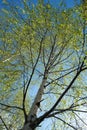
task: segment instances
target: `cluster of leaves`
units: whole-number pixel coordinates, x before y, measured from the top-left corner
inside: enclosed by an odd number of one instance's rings
[[[61,9],[61,7],[58,9],[54,7],[49,3],[44,3],[44,1],[38,0],[38,4],[34,5],[27,1],[28,0],[23,0],[19,6],[8,1],[4,1],[4,7],[0,13],[0,21],[2,21],[0,25],[0,72],[0,91],[1,107],[2,111],[6,110],[10,116],[9,120],[10,120],[11,124],[14,129],[21,127],[21,123],[23,126],[24,116],[22,111],[21,113],[23,103],[24,85],[27,84],[28,80],[31,76],[32,71],[38,59],[38,64],[35,70],[30,86],[31,90],[27,93],[26,103],[25,107],[28,114],[30,103],[29,105],[30,101],[31,103],[29,94],[33,91],[34,81],[36,81],[36,76],[40,82],[41,82],[45,68],[49,60],[49,74],[46,85],[46,89],[43,96],[43,97],[48,100],[41,102],[42,110],[47,111],[51,105],[52,106],[54,101],[56,101],[68,85],[72,78],[76,73],[78,68],[83,61],[84,57],[87,53],[86,41],[83,40],[87,37],[85,33],[84,34],[84,29],[87,28],[86,25],[87,24],[86,11],[84,11],[84,7],[86,9],[87,4],[86,3],[79,6],[74,7],[71,9]],[[83,83],[84,79],[82,74],[81,76],[69,92],[62,100],[57,109],[66,109],[72,104],[73,106],[77,106],[81,105],[83,101],[79,103],[79,98],[83,95],[85,96],[86,87],[85,86],[85,82]],[[67,118],[67,113],[63,114],[59,116],[63,119]],[[67,122],[71,122],[71,119],[74,117],[72,113]],[[51,49],[55,42],[55,46],[53,51],[51,55]],[[13,108],[17,108],[18,105],[18,110],[13,111]],[[37,84],[37,89],[40,87],[40,83]],[[5,106],[4,104],[10,104],[12,105]],[[12,116],[10,112],[13,112]],[[49,101],[51,97],[51,102]],[[5,114],[3,115],[5,119]],[[18,125],[20,121],[20,126]],[[12,125],[12,121],[14,124]],[[9,127],[10,130],[10,124]],[[7,119],[6,122],[7,124]],[[86,65],[86,61],[85,62]]]

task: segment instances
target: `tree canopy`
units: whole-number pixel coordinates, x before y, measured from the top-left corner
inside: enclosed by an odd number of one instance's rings
[[[0,12],[0,114],[0,129],[7,130],[44,130],[57,130],[55,129],[64,130],[76,130],[83,129],[87,127],[87,125],[82,116],[81,113],[87,113],[87,93],[86,95],[87,87],[87,75],[86,77],[87,69],[87,4],[86,0],[82,1],[80,5],[75,3],[75,6],[69,9],[62,0],[58,5],[58,7],[54,7],[50,2],[44,2],[44,0],[38,0],[36,4],[29,0],[18,0],[19,4],[14,1],[3,0],[3,6]]]

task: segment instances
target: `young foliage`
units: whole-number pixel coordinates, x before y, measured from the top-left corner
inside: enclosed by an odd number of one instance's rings
[[[78,112],[82,112],[86,113],[84,105],[87,105],[86,95],[87,84],[85,74],[86,76],[87,62],[87,35],[86,31],[87,27],[86,8],[87,4],[86,1],[80,4],[81,5],[76,5],[72,8],[67,8],[63,0],[58,7],[54,7],[50,2],[47,3],[43,1],[39,0],[35,5],[32,1],[24,0],[18,4],[13,1],[7,1],[3,0],[4,5],[0,13],[0,22],[1,20],[0,29],[0,91],[0,100],[1,98],[0,106],[0,110],[2,113],[0,118],[2,122],[0,127],[7,130],[14,129],[30,130],[39,129],[40,124],[41,125],[40,129],[46,129],[46,123],[45,119],[48,120],[48,125],[52,124],[52,128],[50,125],[49,129],[71,129],[78,129],[83,126],[77,125],[78,119]],[[8,120],[6,119],[8,115]],[[84,126],[86,124],[83,122]]]

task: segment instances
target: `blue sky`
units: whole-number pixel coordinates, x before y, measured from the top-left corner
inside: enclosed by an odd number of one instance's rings
[[[67,5],[67,7],[73,7],[74,6],[74,0],[68,0],[64,0],[62,1],[66,1],[65,2]],[[52,2],[50,3],[56,6],[58,5],[58,3],[62,0],[49,0],[50,2]],[[78,5],[80,2],[80,0],[76,0],[75,1],[77,1]],[[48,0],[47,0],[44,1],[48,1]]]
[[[66,2],[68,8],[69,7],[73,7],[75,3],[73,2],[76,1],[79,5],[80,1],[81,0],[62,0]],[[58,4],[61,0],[44,0],[45,2],[49,2],[47,1],[51,2],[52,5],[57,6]],[[37,3],[38,0],[31,0],[35,3]]]
[[[64,0],[62,0],[66,2],[68,8],[75,6],[74,5],[74,0]],[[50,1],[52,5],[57,6],[60,1],[61,0],[49,0]],[[9,1],[13,2],[11,1],[15,2],[19,3],[19,5],[21,0],[9,0]],[[3,3],[2,5],[3,0],[0,0],[0,8],[3,7]],[[32,3],[36,4],[38,0],[32,0]],[[75,0],[79,5],[80,1],[81,0]],[[44,0],[46,2],[48,2],[48,0]],[[7,0],[5,0],[5,1],[6,1]]]

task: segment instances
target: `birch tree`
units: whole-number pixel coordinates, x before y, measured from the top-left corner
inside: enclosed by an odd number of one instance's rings
[[[52,130],[61,129],[77,130],[84,127],[79,123],[82,122],[86,127],[86,123],[79,115],[79,113],[87,113],[87,108],[84,107],[87,105],[87,98],[86,94],[87,88],[87,79],[86,75],[87,67],[87,17],[87,2],[82,0],[80,5],[76,4],[73,8],[69,8],[62,2],[58,3],[58,7],[54,7],[50,2],[46,2],[39,0],[36,5],[32,2],[27,0],[22,0],[19,5],[19,0],[17,3],[14,1],[7,1],[3,0],[3,8],[1,9],[0,18],[1,23],[0,24],[0,72],[0,109],[1,114],[0,119],[1,128],[9,130],[14,130],[19,129],[23,130],[46,129]],[[49,126],[45,126],[47,121]]]

